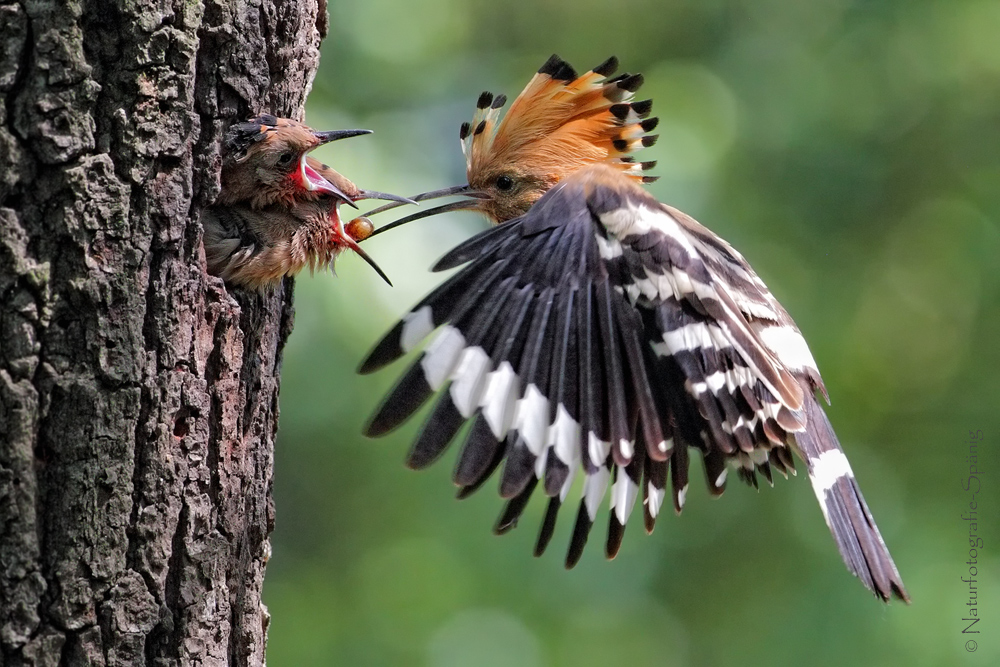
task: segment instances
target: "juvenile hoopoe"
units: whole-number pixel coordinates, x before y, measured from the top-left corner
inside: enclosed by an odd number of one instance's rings
[[[344,203],[356,208],[354,202],[363,199],[387,199],[399,203],[415,203],[410,200],[381,192],[362,190],[336,171],[308,156],[311,150],[331,141],[371,133],[367,130],[318,132],[294,120],[262,115],[247,122],[235,124],[226,135],[221,191],[216,203],[203,214],[204,244],[209,272],[233,284],[258,289],[276,284],[286,275],[293,275],[306,266],[312,269],[329,267],[343,249],[350,248],[359,254],[388,283],[388,279],[377,265],[356,243],[365,232],[349,234],[340,218],[338,207]]]
[[[472,421],[453,474],[461,498],[478,488],[503,461],[499,494],[509,500],[494,530],[501,534],[514,526],[538,483],[550,499],[535,551],[544,552],[576,472],[583,471],[583,494],[566,561],[571,568],[579,558],[609,485],[611,513],[605,554],[614,558],[640,490],[646,530],[651,532],[665,500],[669,474],[673,509],[680,513],[688,490],[689,455],[702,456],[711,494],[722,494],[730,465],[742,480],[756,487],[759,472],[772,484],[772,470],[794,473],[793,451],[805,461],[821,510],[849,570],[881,599],[909,599],[828,419],[813,394],[826,391],[810,351],[794,322],[738,251],[687,215],[654,199],[636,182],[642,178],[625,153],[643,143],[641,119],[650,105],[628,102],[634,79],[600,80],[612,68],[607,64],[578,78],[565,62],[549,60],[496,127],[494,106],[481,103],[473,131],[463,125],[471,191],[487,195],[473,205],[503,223],[459,245],[437,262],[434,271],[466,265],[415,306],[372,350],[359,372],[371,373],[409,352],[436,329],[441,330],[382,403],[366,428],[367,436],[381,436],[407,419],[435,392],[441,393],[409,454],[408,465],[421,469],[437,459],[465,422]],[[549,191],[531,207],[531,196],[512,204],[499,178],[517,174],[524,189]],[[521,127],[533,137],[530,143],[519,139]],[[517,155],[518,163],[504,162],[504,155]]]

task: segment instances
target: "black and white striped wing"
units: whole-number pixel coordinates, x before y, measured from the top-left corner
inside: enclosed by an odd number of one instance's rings
[[[630,303],[641,313],[655,358],[650,365],[651,384],[657,385],[672,404],[671,410],[688,444],[702,449],[710,490],[721,493],[727,475],[726,462],[733,465],[742,479],[756,487],[758,471],[770,482],[772,466],[783,473],[793,469],[792,449],[804,460],[824,517],[849,570],[884,601],[894,595],[908,601],[901,579],[860,491],[849,464],[814,392],[826,392],[815,363],[801,332],[742,256],[724,241],[680,211],[655,201],[643,192],[634,191],[603,206],[591,206],[610,239],[602,245],[602,257],[627,276],[622,281]],[[678,382],[683,383],[684,400],[679,400]]]
[[[668,477],[674,510],[681,511],[688,485],[689,447],[703,455],[711,491],[721,494],[729,462],[745,481],[756,484],[756,473],[793,470],[790,434],[805,433],[813,387],[821,387],[818,373],[795,325],[738,253],[687,216],[662,205],[619,174],[597,167],[579,171],[551,190],[524,216],[478,235],[454,249],[439,262],[438,269],[467,265],[421,302],[381,340],[363,364],[360,372],[372,372],[416,348],[432,331],[438,334],[379,407],[365,433],[376,437],[401,424],[434,394],[441,392],[408,457],[410,467],[421,468],[436,460],[468,419],[472,422],[453,475],[463,497],[477,488],[502,464],[499,493],[509,501],[495,529],[500,533],[512,528],[539,483],[550,500],[535,553],[544,551],[575,474],[583,471],[583,494],[566,564],[578,561],[601,502],[610,487],[611,517],[606,552],[612,558],[620,546],[625,524],[641,492],[645,526],[650,532],[666,498]],[[865,566],[847,563],[875,591],[888,593],[899,579],[892,566],[887,581],[874,581]],[[822,492],[821,504],[828,503],[834,484]],[[858,493],[862,516],[870,516]],[[855,553],[875,553],[861,546]]]

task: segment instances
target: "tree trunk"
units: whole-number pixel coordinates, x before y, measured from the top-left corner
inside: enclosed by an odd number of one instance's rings
[[[263,665],[268,615],[260,597],[273,520],[271,481],[281,352],[292,323],[291,282],[269,294],[229,293],[219,280],[205,276],[199,213],[219,192],[220,139],[228,124],[262,111],[298,118],[318,63],[318,45],[327,28],[324,0],[217,0],[204,6],[189,2],[0,1],[0,323],[0,665]]]

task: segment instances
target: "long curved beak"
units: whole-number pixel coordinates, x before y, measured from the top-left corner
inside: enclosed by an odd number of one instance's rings
[[[466,185],[456,186],[418,194],[404,202],[398,203],[387,204],[372,210],[364,214],[366,217],[387,211],[398,207],[404,203],[417,203],[423,201],[449,196],[465,196],[474,197],[480,199],[485,199],[489,196],[479,192],[473,191],[469,185],[465,184]]]
[[[360,256],[365,262],[369,264],[382,279],[391,287],[393,286],[391,282],[385,273],[378,265],[358,244],[358,242],[347,233],[344,227],[343,221],[338,218],[335,227],[335,231],[337,232],[341,242]]]
[[[318,146],[334,141],[373,133],[373,130],[361,129],[355,129],[351,130],[325,131],[312,131],[313,135],[319,140]]]
[[[360,196],[356,199],[369,199],[388,200],[396,203],[395,206],[404,205],[419,205],[417,200],[378,191],[364,190],[360,190]]]
[[[375,270],[378,275],[391,287],[393,286],[391,282],[387,276],[372,258],[359,246],[357,242],[352,239],[346,244],[356,253]]]
[[[463,196],[467,199],[420,211],[387,224],[375,230],[368,238],[413,221],[442,213],[461,210],[473,210],[478,208],[481,200],[490,198],[487,194],[472,189],[469,184],[461,185],[423,193],[413,196],[410,200],[417,202],[451,196]],[[394,202],[374,209],[365,214],[366,217],[395,208],[403,204]]]
[[[307,163],[307,155],[316,148],[327,143],[334,141],[373,133],[373,131],[365,129],[352,129],[350,130],[320,131],[312,131],[313,136],[317,139],[318,143],[304,153],[300,159],[301,180],[305,188],[310,191],[318,191],[330,194],[340,199],[345,203],[354,208],[358,208],[346,193],[318,172]]]

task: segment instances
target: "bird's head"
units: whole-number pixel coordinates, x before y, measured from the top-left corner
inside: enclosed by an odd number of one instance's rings
[[[368,134],[370,130],[315,131],[300,122],[265,114],[246,122],[233,125],[225,136],[226,157],[222,174],[222,189],[217,203],[224,205],[247,203],[256,209],[276,204],[290,206],[302,199],[314,199],[325,195],[347,202],[352,202],[357,188],[342,176],[340,184],[332,182],[317,171],[307,156],[309,152],[321,145],[340,139]]]
[[[659,119],[649,118],[652,100],[632,102],[633,95],[643,82],[642,74],[623,74],[612,77],[619,64],[614,56],[581,76],[567,63],[554,54],[538,71],[501,119],[499,115],[508,98],[485,92],[480,95],[473,120],[462,124],[460,134],[467,167],[468,184],[420,194],[412,198],[418,201],[447,196],[464,196],[462,200],[416,213],[379,228],[375,234],[410,221],[448,211],[473,210],[483,212],[493,223],[501,223],[524,214],[546,192],[566,176],[588,165],[603,163],[641,182],[650,182],[656,179],[642,174],[656,162],[636,162],[632,156],[635,150],[653,145],[658,136],[645,134],[656,127]],[[396,206],[391,203],[372,212],[380,212]]]

